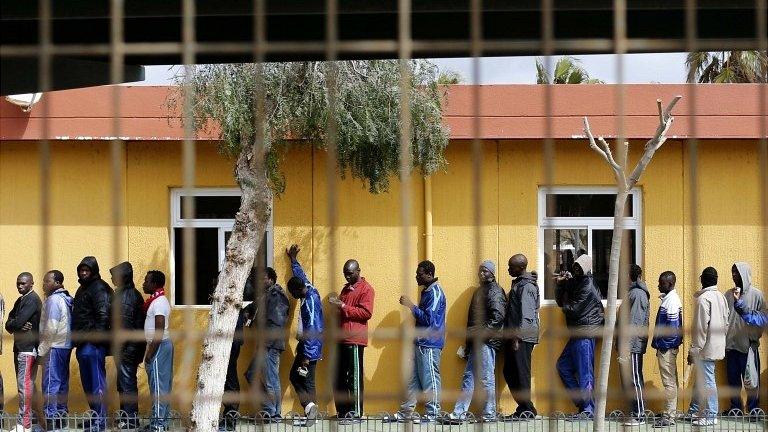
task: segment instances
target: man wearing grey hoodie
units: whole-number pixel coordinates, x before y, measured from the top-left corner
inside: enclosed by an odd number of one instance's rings
[[[728,324],[728,304],[723,294],[718,290],[717,283],[718,278],[717,271],[712,267],[706,267],[700,277],[702,289],[694,294],[695,301],[693,321],[691,332],[691,343],[687,361],[689,365],[696,364],[696,375],[693,392],[693,396],[687,413],[692,419],[692,424],[696,426],[710,426],[717,423],[718,403],[717,386],[715,378],[715,363],[725,357],[726,339],[725,335]]]
[[[749,413],[759,406],[759,385],[752,388],[744,382],[747,392],[747,409],[745,412],[741,394],[742,383],[749,361],[756,371],[760,371],[759,353],[758,355],[759,341],[762,334],[762,328],[747,325],[735,308],[734,290],[740,290],[739,296],[744,308],[751,310],[762,310],[766,305],[761,291],[752,285],[750,265],[745,262],[736,262],[731,269],[735,288],[726,292],[725,297],[728,303],[729,311],[729,324],[726,336],[725,359],[728,385],[731,393],[730,408],[722,414],[727,415],[732,415],[739,411]]]
[[[619,360],[622,381],[625,385],[625,393],[630,401],[629,408],[630,418],[623,424],[630,426],[644,424],[643,414],[645,410],[643,390],[644,383],[643,368],[643,357],[647,349],[649,318],[649,300],[650,296],[646,284],[641,280],[642,270],[639,265],[632,265],[630,269],[631,284],[627,292],[627,302],[621,307],[629,309],[627,320],[628,327],[627,331],[628,335],[625,338],[620,330],[618,347],[619,353]]]

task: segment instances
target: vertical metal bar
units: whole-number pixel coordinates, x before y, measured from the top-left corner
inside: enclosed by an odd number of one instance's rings
[[[760,135],[759,146],[759,163],[758,165],[760,186],[762,224],[761,283],[765,286],[768,282],[768,81],[758,85],[758,95],[760,106],[760,114],[758,118]],[[756,26],[758,42],[758,50],[764,53],[768,53],[768,0],[755,0],[756,8]],[[768,353],[768,348],[764,345],[764,359]]]
[[[336,93],[337,87],[338,24],[338,0],[326,0],[325,32],[326,83],[328,95],[329,113],[325,142],[326,150],[325,172],[327,193],[328,243],[327,248],[328,264],[328,292],[336,292],[339,283],[337,266],[338,260],[338,180],[336,171],[337,161],[337,120],[335,116],[338,101]],[[340,337],[338,326],[338,313],[333,309],[329,316],[324,342],[330,342],[327,366],[328,386],[328,401],[333,400],[344,395],[336,395],[334,390],[338,372],[338,344]],[[335,432],[337,425],[335,421],[331,427]]]
[[[51,147],[49,139],[50,126],[49,121],[50,109],[48,101],[42,104],[42,130],[43,138],[39,144],[40,179],[41,237],[41,264],[43,271],[47,271],[51,262],[50,245],[51,231],[50,227],[51,219],[51,178],[50,174],[51,164]],[[51,53],[52,47],[51,43],[52,9],[51,0],[39,0],[39,42],[38,65],[38,79],[41,92],[47,92],[51,87],[52,82],[51,75]]]
[[[182,4],[182,38],[183,42],[182,53],[182,61],[184,65],[184,84],[185,88],[183,106],[184,139],[182,143],[182,178],[185,195],[190,196],[196,180],[196,147],[192,104],[195,88],[192,81],[196,56],[196,32],[195,28],[196,10],[195,0],[184,0]],[[183,247],[183,302],[186,306],[183,311],[183,328],[190,330],[184,333],[183,341],[184,347],[179,380],[186,387],[190,382],[194,382],[193,377],[194,370],[193,365],[197,350],[197,344],[200,339],[200,333],[191,329],[196,329],[195,322],[195,310],[188,306],[195,303],[196,284],[195,275],[196,260],[195,229],[187,223],[187,219],[183,219],[184,225],[182,229]],[[183,406],[189,406],[195,389],[186,388],[182,391],[174,392],[178,397],[178,403]],[[181,208],[182,214],[190,218],[194,215],[195,202],[193,198],[182,199]]]

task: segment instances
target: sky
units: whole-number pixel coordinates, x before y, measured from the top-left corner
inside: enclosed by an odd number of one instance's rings
[[[624,83],[685,83],[685,53],[627,54],[623,56],[624,68]],[[535,57],[490,57],[480,59],[480,84],[534,84],[536,76]],[[600,55],[583,55],[573,56],[579,59],[592,78],[600,79],[608,83],[618,83],[617,63],[620,56],[612,54],[602,54]],[[179,71],[180,66],[146,66],[146,80],[132,85],[170,85],[173,75]],[[441,70],[452,70],[460,73],[463,78],[463,83],[472,84],[472,58],[429,59],[438,65]],[[552,65],[560,57],[554,57]]]

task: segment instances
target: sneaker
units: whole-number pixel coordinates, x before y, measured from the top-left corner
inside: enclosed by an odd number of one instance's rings
[[[339,420],[338,424],[341,425],[353,425],[362,423],[362,419],[358,417],[353,417],[351,418],[344,418]]]
[[[306,417],[305,426],[310,427],[314,425],[318,414],[318,407],[315,403],[311,402],[305,407],[305,413]]]
[[[696,418],[692,420],[692,425],[700,427],[717,425],[718,423],[718,419],[714,418]]]
[[[412,412],[397,411],[394,415],[390,416],[386,416],[382,419],[384,423],[405,423],[410,421],[414,424],[421,424],[421,419],[419,415]]]
[[[743,411],[737,408],[733,408],[728,410],[724,411],[719,415],[722,417],[739,417],[743,416]]]
[[[15,428],[15,432],[31,432],[31,428],[26,428],[21,424],[16,424]]]
[[[622,423],[625,426],[638,426],[643,425],[646,423],[644,419],[633,417],[628,419]]]
[[[307,419],[302,418],[298,418],[293,420],[292,425],[295,427],[306,427],[308,426],[308,422]]]
[[[585,411],[580,413],[569,415],[565,417],[565,420],[569,422],[586,421],[590,421],[594,419],[594,413]]]
[[[118,422],[117,428],[119,432],[130,432],[134,431],[139,428],[138,421],[134,420],[123,419]]]
[[[479,418],[479,422],[482,423],[495,423],[499,421],[499,417],[496,415],[484,415]]]
[[[663,428],[675,426],[675,422],[672,418],[666,417],[662,417],[664,418],[659,419],[653,424],[653,428]]]
[[[436,420],[440,425],[461,425],[466,421],[466,417],[463,415],[458,415],[454,413],[450,413],[447,415],[445,415]]]

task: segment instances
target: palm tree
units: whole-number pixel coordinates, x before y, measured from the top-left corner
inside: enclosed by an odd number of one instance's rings
[[[581,62],[575,58],[566,56],[559,59],[556,64],[553,77],[550,76],[540,59],[536,58],[537,78],[537,84],[597,84],[604,83],[602,80],[590,78],[588,72],[581,66]]]
[[[707,52],[693,52],[688,54],[686,61],[688,72],[687,82],[692,83],[768,83],[768,54],[764,51],[735,51]]]

